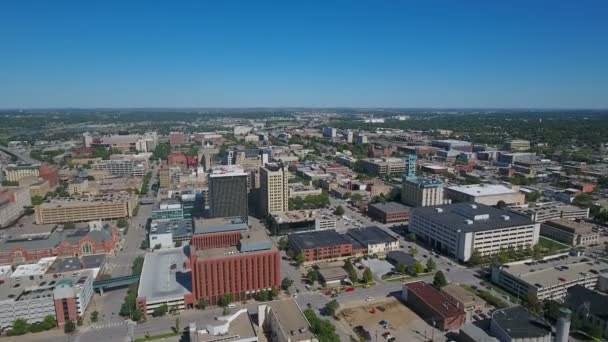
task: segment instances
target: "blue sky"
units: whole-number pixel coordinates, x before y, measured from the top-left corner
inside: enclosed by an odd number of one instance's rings
[[[262,106],[443,107],[608,108],[608,0],[546,1],[536,0],[484,1],[312,0],[290,1],[44,1],[9,0],[0,2],[0,108],[56,107],[241,107]]]

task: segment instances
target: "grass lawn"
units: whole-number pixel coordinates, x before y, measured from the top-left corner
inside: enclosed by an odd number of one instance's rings
[[[548,249],[550,252],[557,251],[564,249],[568,249],[572,247],[570,246],[544,237],[540,237],[539,240],[539,245],[543,248]]]
[[[148,337],[138,338],[133,341],[135,342],[139,342],[152,341],[159,340],[167,338],[174,337],[182,335],[181,333],[176,333],[170,332],[172,333],[169,333],[158,335]]]

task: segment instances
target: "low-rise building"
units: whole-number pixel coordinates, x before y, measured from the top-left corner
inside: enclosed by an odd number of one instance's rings
[[[371,175],[382,176],[396,174],[400,174],[406,172],[408,167],[407,163],[407,159],[397,158],[378,158],[376,159],[370,158],[366,159],[362,159],[362,167],[364,168],[365,172]]]
[[[150,230],[148,235],[149,241],[149,246],[152,248],[173,248],[178,243],[188,242],[191,240],[193,233],[193,223],[191,219],[157,219],[150,222]]]
[[[439,329],[443,331],[458,329],[465,324],[466,318],[466,312],[454,304],[448,296],[438,291],[430,284],[420,281],[403,284],[402,297],[405,303],[427,321],[433,324]]]
[[[533,222],[525,216],[481,204],[456,203],[448,205],[431,207],[419,207],[411,210],[410,215],[409,231],[415,233],[417,237],[429,243],[432,247],[458,259],[462,261],[468,261],[473,253],[477,252],[483,255],[490,255],[498,253],[501,249],[531,247],[539,242],[540,224]]]
[[[268,302],[258,306],[258,324],[266,332],[270,342],[318,342],[318,340],[310,330],[310,324],[297,303],[294,299],[285,299]]]
[[[372,203],[368,204],[368,215],[373,218],[385,224],[389,223],[404,222],[408,221],[409,217],[409,210],[410,208],[399,203],[395,202],[390,202],[382,203]]]
[[[283,235],[298,232],[329,229],[335,229],[337,222],[334,216],[319,210],[293,210],[285,212],[276,213],[271,216],[272,220],[272,224],[271,229],[272,235]]]
[[[335,230],[321,230],[319,231],[309,232],[290,234],[288,238],[289,247],[293,255],[303,255],[306,262],[311,262],[330,259],[335,259],[347,257],[353,255],[353,246],[352,241],[347,238],[342,234],[337,233]]]
[[[442,287],[441,292],[447,296],[454,304],[465,311],[467,315],[467,319],[471,319],[471,318],[476,310],[480,310],[485,308],[485,301],[481,298],[475,294],[465,289],[457,284],[449,284]]]
[[[453,186],[445,188],[446,196],[454,202],[480,203],[487,205],[495,205],[501,201],[511,205],[519,205],[525,203],[525,197],[524,193],[509,188],[503,185],[491,184],[481,184],[477,185],[471,185]]]
[[[345,271],[343,267],[335,266],[333,267],[322,267],[318,270],[320,278],[320,282],[326,287],[337,286],[341,285],[341,283],[349,278],[349,274]]]
[[[564,304],[571,309],[572,315],[578,319],[584,326],[591,327],[601,327],[602,334],[604,335],[608,334],[608,296],[581,285],[576,285],[568,288],[566,298],[565,296]]]
[[[492,313],[492,317],[490,325],[490,331],[492,335],[496,337],[502,342],[526,342],[530,341],[541,342],[552,342],[552,329],[551,325],[538,316],[534,315],[521,306],[514,306],[508,308],[497,310]]]
[[[314,196],[322,194],[322,190],[311,185],[305,185],[301,183],[289,183],[288,186],[289,198],[293,198],[298,197],[304,198],[307,196],[313,195]]]
[[[589,208],[581,208],[576,206],[564,204],[559,202],[538,202],[517,206],[510,206],[511,210],[527,216],[535,222],[544,222],[549,220],[564,219],[585,219],[589,217]]]
[[[549,299],[561,301],[566,295],[567,289],[578,284],[593,289],[597,285],[599,274],[608,272],[608,268],[601,263],[596,264],[586,257],[572,257],[565,256],[551,261],[536,261],[524,263],[512,263],[492,268],[492,282],[520,298],[527,299],[533,299],[539,301]]]
[[[132,196],[127,193],[110,195],[85,197],[76,199],[53,199],[35,207],[35,216],[36,224],[50,224],[72,222],[80,222],[100,220],[108,220],[132,217],[134,210],[137,205],[137,196]]]
[[[4,189],[0,190],[0,228],[6,227],[15,221],[25,213],[25,207],[31,205],[31,197],[27,188],[17,187],[18,188]]]
[[[593,231],[593,225],[585,222],[579,222],[570,220],[561,219],[557,220],[550,220],[541,224],[541,235],[562,242],[575,246],[585,246],[599,243],[600,233]]]
[[[384,254],[399,248],[399,240],[378,227],[374,226],[369,227],[348,229],[347,233],[348,237],[363,246],[367,249],[367,254],[373,255],[374,254]]]

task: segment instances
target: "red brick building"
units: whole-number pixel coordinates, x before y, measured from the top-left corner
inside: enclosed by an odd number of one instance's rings
[[[57,168],[46,163],[43,163],[39,168],[39,177],[43,178],[43,179],[48,181],[51,188],[53,188],[59,184],[59,175],[58,170]]]
[[[192,295],[196,301],[202,300],[211,305],[217,304],[218,300],[226,295],[231,295],[234,301],[246,300],[254,297],[257,292],[280,287],[281,278],[280,269],[280,255],[278,250],[266,236],[263,232],[246,231],[239,233],[240,237],[237,241],[235,233],[206,234],[200,237],[195,236],[192,243],[193,251],[190,257],[190,266],[192,278]]]
[[[44,257],[61,256],[79,256],[93,254],[109,254],[113,253],[119,242],[119,237],[117,228],[94,230],[90,230],[87,228],[79,228],[60,231],[55,230],[47,236],[43,235],[34,238],[16,237],[3,240],[0,244],[0,265],[9,265],[21,263],[34,263]]]
[[[409,208],[399,203],[395,202],[387,202],[385,203],[370,203],[368,206],[368,215],[373,218],[385,224],[388,223],[403,222],[408,221],[409,217]]]
[[[458,307],[452,302],[451,298],[435,289],[432,285],[424,282],[404,283],[402,293],[403,299],[407,305],[420,315],[424,319],[433,324],[439,329],[445,331],[458,329],[465,324],[466,318],[466,314],[464,310]]]
[[[169,135],[170,144],[171,146],[175,146],[182,145],[186,143],[186,135],[182,132],[171,132]]]
[[[292,254],[297,255],[303,255],[306,262],[310,262],[345,257],[355,255],[357,251],[353,250],[353,242],[343,235],[338,233],[334,230],[322,230],[292,234],[289,235],[289,244]]]

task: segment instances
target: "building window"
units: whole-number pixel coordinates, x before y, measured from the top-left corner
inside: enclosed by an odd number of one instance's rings
[[[92,252],[92,247],[91,243],[87,242],[82,245],[82,250],[83,254],[91,254]]]

